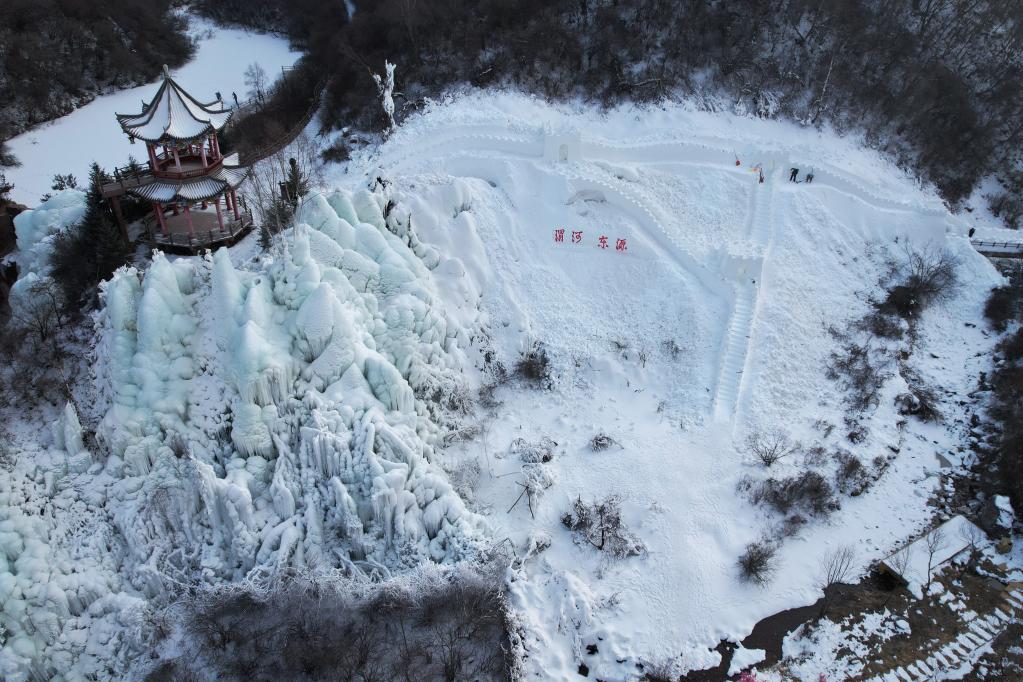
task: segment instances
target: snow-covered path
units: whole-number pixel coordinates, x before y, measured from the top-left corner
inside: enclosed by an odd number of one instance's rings
[[[130,154],[142,161],[146,150],[129,144],[115,117],[115,113],[133,113],[141,109],[142,102],[150,99],[156,85],[148,84],[102,96],[69,114],[17,136],[8,141],[10,148],[22,165],[3,169],[7,179],[16,185],[10,196],[16,201],[35,207],[42,195],[49,192],[53,175],[57,173],[74,173],[81,187],[85,186],[91,161],[95,161],[108,170],[125,165]],[[204,101],[213,99],[218,91],[229,104],[234,92],[243,100],[247,97],[243,74],[250,63],[259,63],[271,79],[280,74],[282,66],[291,66],[301,54],[291,50],[285,38],[238,29],[218,27],[203,19],[190,15],[191,33],[197,37],[198,46],[194,59],[171,73],[191,94]]]

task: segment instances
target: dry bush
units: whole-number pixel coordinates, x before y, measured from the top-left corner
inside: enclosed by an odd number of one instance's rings
[[[747,483],[741,486],[754,504],[765,504],[776,511],[783,514],[798,510],[817,516],[826,516],[839,508],[833,490],[824,477],[814,471],[805,471],[800,474],[779,479],[769,478],[757,483]]]
[[[869,342],[861,343],[843,335],[837,335],[844,341],[840,349],[831,353],[827,374],[829,378],[838,382],[845,391],[847,401],[853,410],[860,412],[876,407],[879,403],[879,394],[886,381],[893,376],[888,368],[891,363],[891,358],[883,349],[874,347]]]
[[[519,457],[524,463],[543,463],[550,462],[554,457],[555,450],[558,444],[547,436],[543,436],[537,441],[529,441],[521,437],[513,440],[509,448],[509,452],[514,455]]]
[[[836,486],[843,493],[857,496],[866,490],[871,482],[870,473],[856,456],[846,451],[839,451],[836,453],[837,467],[835,476]]]
[[[939,398],[936,390],[925,383],[918,373],[907,366],[903,366],[901,374],[907,383],[907,392],[899,394],[894,400],[900,414],[913,416],[925,422],[941,422],[942,414],[938,407]]]
[[[590,442],[590,447],[593,451],[597,452],[605,450],[615,445],[620,445],[617,441],[605,433],[602,432],[595,435]]]
[[[550,361],[548,354],[543,344],[536,341],[529,349],[521,352],[515,367],[516,375],[536,387],[548,389],[552,386]]]
[[[877,310],[888,315],[896,315],[906,320],[910,320],[916,317],[932,303],[946,298],[954,293],[957,285],[957,269],[960,261],[949,251],[932,249],[919,251],[909,249],[905,265],[900,268],[901,283],[889,288],[883,301],[876,304]]]
[[[763,586],[769,582],[775,568],[774,561],[777,547],[766,541],[757,541],[747,545],[737,562],[739,567],[740,575],[743,580]]]
[[[509,670],[505,655],[507,610],[498,579],[464,569],[416,589],[394,583],[383,584],[362,597],[343,593],[331,586],[297,582],[268,595],[237,589],[193,596],[180,605],[182,639],[179,657],[155,661],[149,679],[187,679],[191,676],[227,680],[482,680],[508,680]]]
[[[569,529],[575,532],[577,538],[606,553],[613,558],[623,558],[642,554],[647,550],[642,541],[623,526],[621,518],[621,499],[616,496],[610,496],[601,501],[587,504],[578,497],[571,510],[562,517],[562,523]]]
[[[779,431],[773,430],[769,431],[754,431],[747,435],[745,443],[748,451],[766,467],[770,467],[778,461],[791,455],[798,450],[797,445],[793,444],[785,434]]]

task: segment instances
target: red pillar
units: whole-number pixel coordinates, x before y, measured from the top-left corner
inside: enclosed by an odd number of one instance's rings
[[[217,219],[220,230],[224,232],[224,225],[220,205],[220,198],[221,197],[217,196],[214,202]]]
[[[181,171],[181,167],[180,160],[178,152],[176,145],[173,150],[173,156],[176,170],[179,172]]]
[[[155,171],[159,170],[157,161],[156,156],[155,145],[151,143],[147,143],[147,149],[151,170]]]
[[[189,206],[186,204],[183,209],[188,227],[189,234],[190,238],[195,239],[195,233],[194,226],[190,214]]]
[[[164,236],[168,235],[168,231],[164,215],[164,208],[162,204],[154,202],[153,205],[161,231]]]
[[[219,158],[222,156],[219,146],[219,141],[215,133],[212,137],[213,146],[214,148],[216,157]]]
[[[205,169],[208,166],[206,150],[206,146],[201,144],[199,147],[202,164]]]
[[[234,189],[231,189],[232,204],[233,208],[234,215],[236,220],[240,219],[240,217],[237,200],[237,196]]]

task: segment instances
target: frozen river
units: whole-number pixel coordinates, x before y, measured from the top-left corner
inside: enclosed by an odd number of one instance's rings
[[[145,158],[145,147],[130,144],[117,122],[114,113],[135,113],[141,110],[142,102],[153,95],[159,84],[153,83],[105,95],[63,117],[25,132],[8,142],[22,166],[2,169],[8,180],[16,185],[11,195],[14,200],[33,207],[50,188],[53,174],[73,172],[82,187],[85,183],[91,162],[96,161],[107,170],[126,163],[130,153],[140,160]],[[191,17],[192,34],[198,36],[198,47],[194,59],[171,73],[182,86],[201,101],[213,100],[218,90],[229,103],[233,92],[241,99],[245,98],[244,72],[249,64],[257,61],[272,79],[286,66],[294,64],[301,54],[291,50],[285,38],[232,28],[221,28],[199,18]]]

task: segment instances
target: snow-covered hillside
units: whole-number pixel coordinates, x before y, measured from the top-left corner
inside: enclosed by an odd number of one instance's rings
[[[3,482],[0,581],[9,633],[0,664],[7,679],[126,671],[139,646],[136,623],[184,582],[257,584],[288,568],[382,579],[425,562],[454,563],[509,542],[518,557],[507,574],[516,654],[530,679],[636,680],[651,664],[679,672],[715,665],[720,638],[742,639],[763,616],[817,599],[817,562],[832,546],[851,544],[862,567],[928,521],[926,499],[938,483],[939,453],[956,462],[958,405],[945,400],[945,425],[904,424],[892,400],[905,386],[898,375],[885,387],[879,407],[861,420],[865,438],[853,448],[864,464],[897,450],[875,485],[783,541],[770,588],[740,582],[734,562],[746,543],[771,534],[778,520],[736,492],[742,478],[766,476],[742,445],[749,432],[778,427],[805,444],[836,448],[845,439],[847,407],[826,366],[837,342],[827,329],[862,315],[891,263],[912,248],[945,248],[959,258],[960,289],[920,320],[915,369],[954,396],[970,391],[991,341],[976,326],[987,290],[1001,280],[932,193],[849,141],[779,123],[673,108],[598,113],[558,109],[528,98],[490,93],[435,105],[305,199],[276,252],[247,259],[231,253],[172,260],[156,255],[145,271],[123,269],[105,286],[95,354],[96,439],[84,438],[73,407],[66,410],[50,436],[19,432],[27,453]],[[615,494],[639,554],[615,560],[574,536],[561,522],[577,497],[587,503]],[[490,385],[540,343],[552,369],[548,387],[513,378]],[[815,173],[812,185],[785,181],[792,166]],[[795,459],[776,464],[771,474],[795,473],[803,464]],[[590,444],[599,433],[614,440],[605,450]]]
[[[87,184],[89,166],[94,160],[110,173],[113,168],[126,165],[130,153],[144,163],[145,150],[127,146],[126,139],[114,115],[139,111],[144,100],[152,95],[153,85],[148,84],[100,96],[70,114],[9,139],[10,150],[20,161],[20,166],[3,169],[7,179],[15,185],[11,195],[12,200],[33,206],[50,190],[53,176],[58,173],[73,173],[82,188]],[[194,58],[171,74],[203,101],[210,101],[218,91],[228,104],[233,104],[232,92],[244,101],[248,97],[244,74],[248,65],[258,63],[272,79],[281,73],[281,67],[293,65],[301,54],[290,49],[285,38],[234,28],[220,27],[197,16],[189,15],[190,35],[197,47]]]

